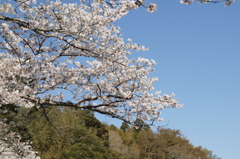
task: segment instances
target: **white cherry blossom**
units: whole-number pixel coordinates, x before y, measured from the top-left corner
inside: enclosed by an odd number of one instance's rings
[[[202,3],[200,4],[205,3],[216,3],[225,2],[225,4],[223,5],[227,6],[231,6],[233,2],[236,2],[238,0],[180,0],[181,5],[182,4],[186,4],[190,5],[191,4],[195,1],[199,1],[199,3]]]
[[[148,48],[135,43],[130,39],[125,41],[121,36],[120,27],[115,26],[115,22],[128,14],[129,10],[144,6],[142,1],[125,0],[115,1],[103,1],[99,0],[87,2],[81,1],[77,3],[64,3],[59,0],[55,1],[47,0],[43,1],[29,0],[9,0],[5,2],[0,2],[0,71],[0,105],[11,104],[28,107],[35,106],[58,106],[73,107],[90,110],[104,114],[132,123],[138,118],[151,122],[156,121],[161,121],[160,112],[164,107],[181,107],[173,97],[173,95],[167,95],[161,96],[158,90],[155,94],[153,84],[158,78],[149,78],[149,74],[153,71],[153,66],[157,62],[145,58],[131,59],[129,55],[137,51],[147,51]],[[151,4],[145,7],[151,12],[156,10],[156,4]]]
[[[28,142],[23,142],[21,141],[21,137],[17,134],[13,132],[9,131],[9,130],[8,126],[1,121],[0,122],[0,158],[3,159],[39,159],[41,158],[37,156],[37,153],[36,153]]]

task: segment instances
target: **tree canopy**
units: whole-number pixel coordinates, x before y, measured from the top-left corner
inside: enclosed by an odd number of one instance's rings
[[[175,95],[161,95],[159,90],[154,92],[153,83],[159,79],[149,77],[149,73],[155,70],[151,67],[156,64],[155,61],[140,57],[135,59],[128,56],[137,51],[147,51],[148,49],[132,41],[131,39],[125,40],[121,37],[120,27],[114,23],[129,13],[129,10],[142,6],[146,7],[148,11],[152,12],[156,10],[156,5],[152,4],[148,6],[144,6],[142,2],[129,0],[111,1],[102,1],[98,0],[90,1],[82,1],[74,3],[64,3],[59,0],[54,1],[48,0],[39,1],[33,0],[8,0],[0,3],[0,82],[0,105],[7,105],[11,104],[19,106],[29,107],[36,106],[40,107],[57,106],[73,107],[98,112],[131,123],[137,118],[147,121],[151,124],[155,121],[161,121],[160,112],[164,107],[181,107],[173,97]]]
[[[8,131],[14,132],[22,136],[21,139],[20,146],[13,141],[14,145],[9,146],[16,149],[9,154],[0,152],[0,158],[13,159],[37,159],[36,152],[43,159],[127,159],[171,159],[175,158],[180,159],[199,159],[200,157],[203,159],[217,159],[217,157],[210,151],[200,146],[197,147],[193,146],[187,138],[183,136],[180,130],[164,129],[162,128],[155,132],[145,126],[146,125],[141,119],[135,120],[138,124],[143,126],[135,127],[123,122],[120,129],[112,125],[110,126],[102,123],[96,119],[91,111],[85,111],[73,108],[69,108],[51,107],[37,109],[33,107],[32,108],[16,107],[16,110],[8,109],[8,111],[0,112],[1,118],[6,118],[5,125],[8,123],[9,127]],[[0,126],[0,145],[3,140],[5,136],[1,130],[5,130]],[[13,154],[20,154],[15,158]],[[1,144],[0,149],[4,148]],[[12,141],[11,138],[8,143]],[[31,141],[26,144],[27,141]]]

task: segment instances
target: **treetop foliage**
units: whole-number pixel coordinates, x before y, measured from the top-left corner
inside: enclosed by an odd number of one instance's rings
[[[37,109],[33,108],[18,108],[13,111],[11,109],[7,112],[0,112],[1,118],[7,118],[9,125],[9,130],[17,133],[22,136],[22,142],[31,141],[31,145],[42,159],[127,159],[171,159],[175,158],[184,159],[199,159],[200,156],[203,159],[217,159],[217,157],[210,151],[201,147],[195,147],[183,136],[179,130],[161,129],[157,132],[153,132],[150,128],[140,127],[137,130],[135,126],[130,126],[124,121],[120,129],[114,126],[110,126],[103,124],[95,118],[91,112],[73,108],[64,108],[50,107]],[[139,120],[135,122],[145,126],[143,121]],[[30,149],[34,156],[30,159],[35,159],[36,157],[35,153]],[[0,144],[2,140],[0,130]],[[89,120],[92,120],[91,124],[89,126]],[[21,156],[17,158],[27,159]],[[0,152],[0,159],[3,156]]]

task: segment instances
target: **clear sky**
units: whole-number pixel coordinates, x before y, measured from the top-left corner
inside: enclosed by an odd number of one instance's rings
[[[156,71],[151,75],[158,77],[159,81],[155,85],[155,89],[170,94],[174,92],[180,103],[185,105],[180,109],[165,109],[162,113],[162,117],[166,120],[158,125],[163,126],[169,122],[165,128],[180,129],[183,134],[196,146],[201,145],[223,159],[239,159],[240,147],[240,101],[240,18],[240,4],[239,2],[230,7],[225,7],[223,3],[217,4],[202,4],[196,3],[190,6],[180,4],[178,0],[151,1],[158,4],[158,10],[153,14],[146,12],[144,9],[134,10],[117,24],[121,26],[124,39],[132,38],[134,42],[141,44],[150,48],[149,52],[139,53],[133,55],[153,59],[159,64],[155,67]]]

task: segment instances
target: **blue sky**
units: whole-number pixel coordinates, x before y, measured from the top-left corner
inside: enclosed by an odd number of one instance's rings
[[[156,71],[151,75],[158,77],[159,81],[154,85],[156,90],[162,90],[163,93],[170,93],[174,92],[180,103],[185,105],[180,109],[165,109],[162,113],[162,117],[166,120],[158,125],[163,126],[169,122],[167,128],[178,129],[196,146],[200,145],[210,150],[219,157],[223,159],[235,159],[239,158],[240,146],[239,147],[240,139],[240,102],[240,30],[240,22],[239,18],[240,14],[240,3],[236,3],[230,7],[226,7],[222,4],[200,4],[196,3],[190,6],[180,4],[178,0],[174,1],[164,0],[166,1],[150,1],[158,4],[158,10],[152,14],[147,12],[143,9],[134,10],[117,24],[121,26],[124,39],[132,38],[134,42],[141,44],[150,48],[149,52],[138,53],[133,56],[141,56],[153,59],[159,64],[155,67]],[[105,122],[118,122],[114,120],[105,118]]]

